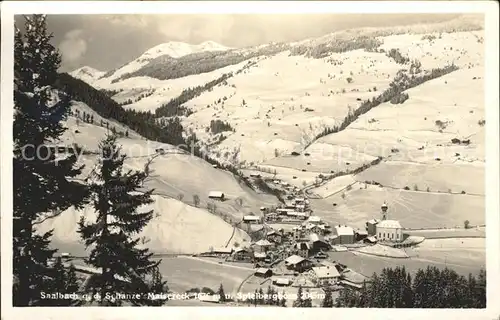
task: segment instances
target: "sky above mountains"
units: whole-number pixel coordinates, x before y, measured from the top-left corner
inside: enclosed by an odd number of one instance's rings
[[[229,47],[244,47],[273,42],[290,42],[323,35],[339,30],[362,27],[376,27],[445,21],[458,16],[449,14],[355,14],[261,15],[196,15],[48,15],[48,28],[54,35],[54,44],[58,46],[63,56],[61,71],[70,71],[86,65],[105,71],[116,68],[136,58],[150,48],[169,41],[178,41],[195,44],[210,40]],[[20,27],[23,19],[19,17],[15,20]]]

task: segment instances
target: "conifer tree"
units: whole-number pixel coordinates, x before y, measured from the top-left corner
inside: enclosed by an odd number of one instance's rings
[[[120,300],[112,301],[103,299],[108,294],[138,294],[147,295],[151,289],[151,283],[146,277],[151,276],[161,261],[152,261],[152,255],[147,248],[143,249],[138,247],[141,238],[134,238],[147,224],[153,218],[153,211],[143,212],[137,212],[139,207],[153,202],[151,195],[153,190],[142,193],[137,192],[147,177],[149,162],[144,171],[129,172],[123,173],[123,164],[126,156],[121,154],[121,150],[116,141],[116,136],[110,134],[99,145],[100,155],[98,163],[91,176],[89,184],[91,201],[97,214],[95,222],[87,223],[83,216],[79,222],[79,232],[87,247],[94,246],[89,256],[85,261],[90,265],[101,269],[102,273],[97,275],[89,287],[94,293],[98,293],[102,298],[97,302],[101,305],[121,305],[125,301]],[[150,299],[132,300],[128,302],[134,305],[155,305]]]
[[[25,34],[16,28],[15,37],[14,72],[14,116],[13,133],[14,143],[13,174],[15,178],[13,182],[14,197],[13,202],[13,271],[16,284],[13,289],[13,306],[33,306],[49,304],[48,300],[41,300],[41,291],[49,293],[55,288],[51,283],[54,272],[48,263],[56,250],[49,248],[52,230],[43,234],[37,233],[36,224],[43,218],[63,211],[72,206],[79,207],[85,198],[85,187],[68,179],[77,176],[82,169],[76,166],[77,157],[72,155],[56,160],[55,155],[45,144],[53,142],[66,130],[61,122],[69,114],[70,104],[66,96],[60,96],[59,102],[51,106],[51,90],[57,77],[57,72],[61,59],[60,55],[50,42],[52,35],[47,32],[46,18],[43,14],[25,17]]]
[[[225,302],[226,300],[225,294],[222,283],[221,283],[218,290],[219,300],[219,302]]]
[[[66,292],[69,293],[77,293],[79,292],[80,284],[76,274],[76,270],[73,264],[71,263],[66,273]],[[72,305],[79,305],[83,302],[81,301],[72,301]]]
[[[67,295],[67,297],[61,297],[57,299],[47,299],[47,305],[54,306],[77,306],[82,304],[81,300],[77,298],[73,299],[69,294],[74,294],[78,292],[79,287],[78,280],[76,276],[76,271],[73,265],[71,265],[67,272],[64,266],[60,257],[58,257],[52,269],[52,275],[50,284],[52,288],[51,293],[59,293]]]
[[[309,293],[309,290],[307,290],[306,293],[306,298],[303,299],[303,302],[302,307],[312,307],[312,299]]]
[[[266,293],[267,297],[265,300],[265,304],[268,305],[272,305],[273,303],[273,301],[272,296],[273,292],[271,288],[271,286],[268,286]]]
[[[293,307],[303,307],[304,302],[303,299],[303,291],[302,286],[299,286],[297,295],[297,299],[295,301],[294,300]]]
[[[285,293],[283,290],[282,295],[282,297],[280,302],[280,306],[282,307],[286,307],[287,306],[287,302],[285,297]]]
[[[157,267],[153,270],[152,274],[152,278],[150,286],[150,293],[154,295],[154,296],[158,296],[158,298],[153,300],[148,303],[151,306],[160,306],[164,304],[167,300],[160,296],[168,292],[168,287],[161,274],[158,267]]]
[[[264,305],[266,301],[265,300],[264,296],[264,292],[262,288],[261,289],[260,287],[258,292],[259,296],[258,301],[259,305]]]
[[[333,306],[333,300],[332,291],[327,289],[325,292],[325,296],[322,302],[322,305],[320,305],[324,308],[332,308]]]

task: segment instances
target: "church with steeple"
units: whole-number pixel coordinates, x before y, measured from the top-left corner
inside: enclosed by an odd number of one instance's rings
[[[396,220],[388,220],[388,206],[386,202],[384,202],[381,207],[381,219],[372,219],[366,223],[366,227],[369,236],[375,236],[378,241],[382,241],[399,242],[403,241],[403,231],[400,223]]]

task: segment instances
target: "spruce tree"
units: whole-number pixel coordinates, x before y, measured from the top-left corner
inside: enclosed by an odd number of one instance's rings
[[[13,271],[15,282],[13,289],[13,306],[33,306],[49,304],[48,300],[41,300],[41,293],[56,290],[51,283],[54,272],[48,263],[56,250],[49,248],[52,230],[43,234],[37,233],[36,224],[43,218],[60,213],[72,206],[80,207],[85,197],[85,187],[79,183],[67,181],[81,173],[81,167],[76,167],[77,157],[72,155],[56,160],[56,155],[47,147],[47,143],[54,143],[66,129],[61,122],[67,117],[70,111],[69,99],[61,95],[57,103],[51,104],[52,88],[57,78],[57,72],[61,59],[58,52],[50,42],[52,35],[47,32],[46,18],[43,14],[25,17],[25,34],[16,28],[15,36],[14,69],[14,114],[13,133],[14,145],[13,168],[13,194]]]
[[[297,299],[295,301],[294,300],[293,307],[303,307],[304,302],[303,299],[303,291],[302,286],[299,286],[297,295]]]
[[[100,154],[98,163],[90,178],[89,186],[91,201],[97,214],[95,222],[88,223],[83,216],[79,222],[79,232],[87,247],[93,246],[89,257],[85,259],[86,263],[102,270],[91,284],[89,288],[102,298],[97,300],[100,305],[122,305],[123,300],[112,301],[104,299],[107,294],[113,295],[117,293],[146,295],[151,289],[151,283],[146,277],[153,275],[160,261],[152,261],[152,255],[147,248],[143,249],[138,247],[141,238],[134,238],[147,224],[153,218],[153,211],[143,212],[137,212],[138,207],[152,203],[151,195],[153,190],[142,193],[138,192],[147,176],[149,162],[144,171],[123,172],[123,164],[126,156],[121,154],[121,150],[116,141],[116,136],[108,135],[99,145]],[[152,301],[147,299],[135,300],[127,301],[133,305],[155,305]]]
[[[219,295],[219,302],[225,302],[226,300],[225,294],[222,283],[221,283],[218,290],[217,294]]]
[[[322,302],[322,305],[320,305],[324,308],[332,308],[333,306],[333,300],[332,291],[328,289],[325,292],[325,296]]]
[[[310,294],[309,295],[309,290],[306,290],[306,296],[303,300],[302,308],[303,307],[312,307],[312,300]]]
[[[52,288],[51,292],[55,293],[59,293],[67,295],[67,297],[61,297],[57,299],[52,299],[48,300],[46,305],[55,306],[78,306],[82,304],[82,302],[78,297],[72,298],[70,294],[75,294],[79,292],[79,287],[78,280],[76,276],[76,271],[73,265],[70,265],[69,269],[66,270],[60,257],[58,257],[51,271],[53,273],[50,284]]]
[[[66,284],[66,292],[69,293],[78,293],[80,288],[80,282],[76,274],[76,270],[73,264],[71,263],[66,273],[65,286]],[[71,305],[78,305],[82,304],[83,301],[77,300],[79,301],[71,301]]]
[[[279,304],[281,307],[285,307],[287,306],[287,302],[285,297],[286,297],[284,290],[282,293],[282,297]]]
[[[152,273],[152,279],[150,285],[150,292],[153,296],[151,300],[146,305],[155,306],[161,306],[169,300],[163,297],[164,293],[168,293],[168,287],[161,274],[157,266]]]

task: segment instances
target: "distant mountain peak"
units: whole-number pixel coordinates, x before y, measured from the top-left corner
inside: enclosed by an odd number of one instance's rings
[[[104,72],[89,66],[84,66],[82,67],[77,69],[69,73],[69,74],[75,78],[79,79],[88,83],[90,83],[98,79],[103,75],[106,73]]]
[[[210,41],[205,41],[197,45],[189,44],[184,42],[172,41],[166,42],[153,47],[145,52],[139,59],[152,59],[163,55],[167,55],[173,58],[178,58],[189,54],[201,52],[206,51],[223,51],[231,49],[231,48],[222,45],[214,41],[208,40]]]

